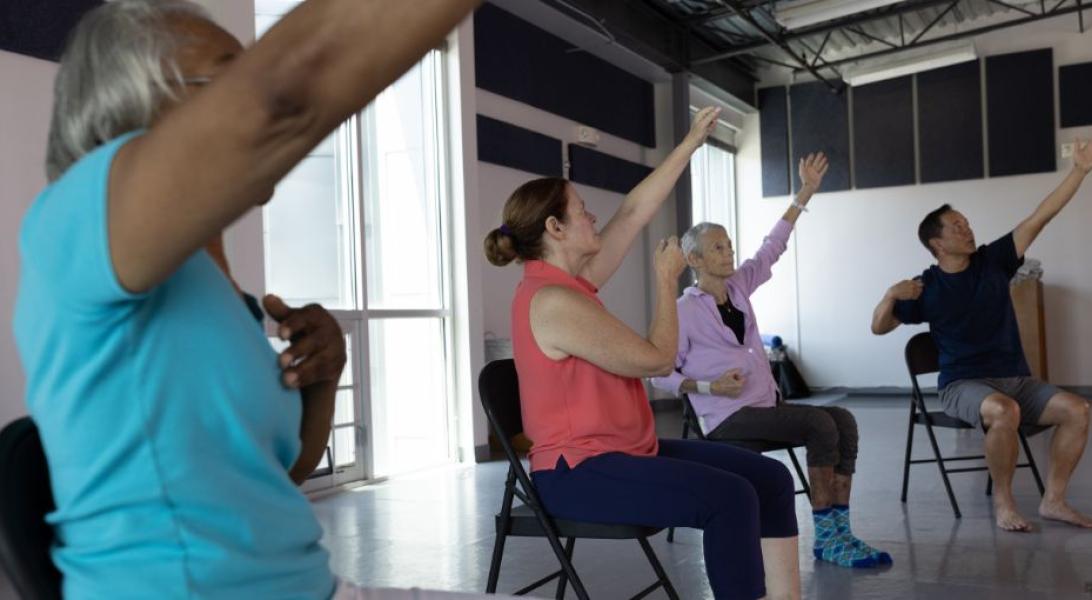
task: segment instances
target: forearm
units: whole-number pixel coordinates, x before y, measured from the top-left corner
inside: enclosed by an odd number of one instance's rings
[[[676,283],[665,277],[657,276],[657,289],[654,316],[649,331],[648,341],[662,354],[669,369],[673,365],[678,347],[678,327],[677,307],[675,299],[675,291]]]
[[[1046,197],[1029,217],[1017,227],[1016,235],[1021,239],[1017,239],[1018,253],[1022,255],[1025,250],[1046,225],[1067,205],[1079,189],[1088,173],[1075,167],[1070,172],[1063,181],[1051,194]]]
[[[624,201],[622,208],[642,218],[650,219],[658,210],[673,189],[682,174],[689,164],[690,159],[697,148],[688,140],[684,140],[679,146],[675,147],[662,163],[633,189]]]
[[[289,471],[290,478],[298,485],[302,484],[314,470],[321,460],[328,443],[334,410],[337,387],[337,381],[329,381],[307,387],[301,390],[303,409],[300,429],[301,451],[296,462]]]
[[[782,218],[794,226],[802,211],[796,204],[806,206],[816,191],[815,188],[805,185],[799,191],[795,199],[795,204],[789,206],[784,214]]]
[[[901,323],[894,317],[894,311],[895,299],[886,293],[884,297],[874,310],[871,327],[872,332],[877,335],[883,335],[897,328]]]

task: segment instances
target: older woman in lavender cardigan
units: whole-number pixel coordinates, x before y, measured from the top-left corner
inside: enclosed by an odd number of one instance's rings
[[[693,226],[684,236],[681,245],[697,281],[677,299],[680,333],[675,373],[651,380],[657,388],[688,395],[707,439],[736,440],[761,439],[805,444],[816,532],[813,553],[817,559],[848,567],[871,567],[892,562],[890,556],[853,537],[849,522],[849,498],[857,453],[858,433],[855,419],[845,408],[782,404],[765,354],[750,296],[771,277],[771,269],[785,250],[794,223],[818,189],[829,163],[821,152],[800,160],[799,175],[803,184],[795,200],[774,227],[755,255],[735,269],[732,243],[723,227],[709,222]]]

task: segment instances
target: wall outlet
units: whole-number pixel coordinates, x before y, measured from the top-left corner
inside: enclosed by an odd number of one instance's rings
[[[1068,158],[1072,157],[1074,149],[1074,143],[1063,143],[1061,146],[1061,158]]]
[[[600,133],[594,128],[586,126],[577,126],[575,134],[576,143],[587,146],[596,146],[599,142],[601,138]]]

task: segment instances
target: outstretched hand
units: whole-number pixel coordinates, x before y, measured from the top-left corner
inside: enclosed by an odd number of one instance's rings
[[[800,179],[804,188],[810,189],[812,192],[817,191],[820,186],[821,182],[829,167],[829,163],[827,158],[823,152],[810,154],[801,158],[799,162],[798,169]]]
[[[706,139],[716,128],[717,120],[721,111],[720,107],[706,107],[699,111],[694,118],[691,128],[686,137],[685,142],[689,144],[691,148],[696,149],[700,147],[704,143]]]
[[[1076,168],[1086,175],[1092,170],[1092,143],[1087,140],[1082,140],[1078,138],[1074,143],[1073,163]]]
[[[287,387],[301,389],[317,383],[337,382],[346,363],[346,352],[343,332],[336,320],[327,310],[315,303],[299,308],[290,308],[280,297],[270,294],[263,298],[263,305],[268,315],[278,323],[278,337],[292,344],[278,356],[278,363],[282,370],[282,381]]]

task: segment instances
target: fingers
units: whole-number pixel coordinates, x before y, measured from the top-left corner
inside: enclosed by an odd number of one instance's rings
[[[308,355],[296,364],[282,371],[282,381],[286,386],[294,388],[304,388],[317,383],[339,379],[345,364],[345,357],[343,352],[328,346],[314,354]]]
[[[279,322],[290,314],[291,309],[280,297],[273,294],[268,294],[263,297],[262,302],[263,307],[269,316]]]

